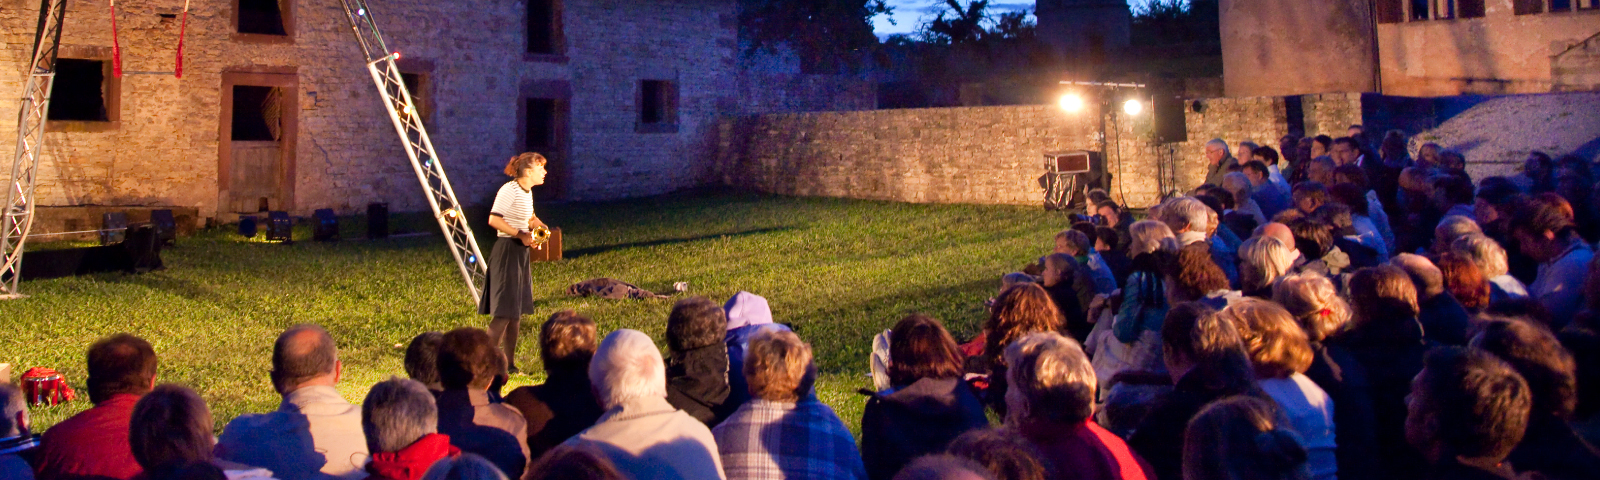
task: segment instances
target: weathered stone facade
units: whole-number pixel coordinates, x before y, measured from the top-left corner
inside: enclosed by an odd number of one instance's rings
[[[552,177],[564,198],[583,200],[651,195],[710,181],[715,118],[739,109],[735,2],[731,0],[558,0],[560,51],[549,55],[528,54],[524,0],[471,0],[459,2],[400,1],[372,4],[391,49],[402,52],[402,70],[420,75],[426,125],[462,202],[486,203],[501,182],[505,159],[523,150],[527,98],[551,98],[561,105],[552,155]],[[231,212],[225,186],[234,172],[223,171],[231,142],[226,126],[233,85],[270,85],[283,91],[284,152],[277,172],[284,196],[271,206],[304,215],[319,207],[349,212],[382,200],[398,211],[427,209],[423,195],[367,72],[338,0],[284,0],[288,36],[236,33],[237,0],[194,0],[189,8],[183,79],[167,75],[130,75],[106,82],[108,121],[50,122],[37,197],[41,205],[165,205],[197,208],[204,218]],[[125,0],[117,4],[122,63],[126,71],[171,71],[181,3]],[[0,0],[0,98],[19,98],[38,16],[36,0]],[[105,2],[70,0],[65,22],[62,58],[110,60],[111,28]],[[665,80],[672,84],[674,118],[651,129],[639,125],[642,80]],[[2,115],[0,131],[15,132],[15,115]]]
[[[1594,85],[1558,85],[1553,75],[1556,66],[1552,59],[1575,45],[1600,33],[1600,10],[1590,10],[1517,14],[1514,0],[1486,0],[1484,17],[1423,20],[1379,24],[1376,31],[1380,52],[1382,94],[1405,96],[1443,96],[1469,94],[1543,93],[1561,90],[1586,89]],[[1588,75],[1600,73],[1600,65],[1575,62],[1568,67],[1589,67]],[[1582,76],[1585,72],[1577,69],[1566,74]],[[1433,18],[1440,18],[1441,12],[1433,12]]]
[[[1275,96],[1338,92],[1366,92],[1375,90],[1372,24],[1367,14],[1369,0],[1221,0],[1219,5],[1226,91],[1229,97]]]

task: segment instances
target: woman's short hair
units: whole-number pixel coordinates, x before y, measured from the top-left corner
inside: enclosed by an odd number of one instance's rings
[[[527,469],[527,473],[523,480],[625,480],[628,478],[620,473],[607,457],[589,448],[560,445],[548,451]]]
[[[1293,248],[1274,236],[1263,236],[1250,239],[1242,243],[1239,249],[1239,274],[1242,291],[1251,291],[1271,286],[1274,281],[1289,272],[1295,259]]]
[[[1077,270],[1080,266],[1079,262],[1071,256],[1059,253],[1052,253],[1044,257],[1044,267],[1049,268],[1054,267],[1060,277],[1054,280],[1071,285],[1077,274]],[[1051,280],[1047,278],[1041,278],[1041,280]]]
[[[483,388],[489,385],[501,371],[506,361],[503,354],[493,343],[487,331],[472,327],[462,327],[445,333],[440,344],[437,359],[437,365],[441,385],[448,390],[471,388]]]
[[[1068,426],[1080,424],[1092,416],[1098,382],[1088,357],[1076,341],[1054,332],[1036,332],[1019,339],[1006,348],[1005,357],[1008,367],[1007,378],[1010,388],[1016,390],[1016,398],[1023,400],[1023,405],[1010,405],[1008,423],[1014,420],[1024,423],[1041,423]]]
[[[1445,252],[1438,255],[1434,263],[1441,273],[1446,291],[1450,293],[1467,309],[1477,311],[1488,306],[1490,299],[1490,285],[1478,267],[1466,256],[1453,252]]]
[[[923,378],[938,379],[960,378],[962,374],[963,358],[957,342],[938,320],[922,314],[913,314],[901,320],[890,330],[890,364],[888,370],[892,386],[907,386]]]
[[[723,307],[703,296],[695,296],[677,301],[674,305],[667,320],[666,338],[669,350],[673,352],[682,352],[708,346],[722,344],[727,330],[727,317]]]
[[[1225,174],[1222,183],[1221,187],[1231,194],[1235,205],[1242,205],[1250,200],[1253,189],[1248,177],[1242,173],[1235,172]]]
[[[1208,243],[1198,242],[1180,249],[1164,273],[1171,286],[1168,292],[1172,297],[1187,301],[1198,300],[1214,291],[1226,289],[1230,286],[1226,275],[1211,257]]]
[[[588,376],[602,406],[608,409],[636,400],[646,398],[663,398],[667,395],[665,365],[660,351],[645,333],[631,329],[618,329],[607,335],[601,342],[588,368]]]
[[[757,398],[780,403],[793,403],[809,394],[814,383],[815,372],[811,347],[790,330],[772,328],[759,330],[748,344],[743,370],[752,395]]]
[[[1295,373],[1304,373],[1311,364],[1313,356],[1307,336],[1288,311],[1274,302],[1253,298],[1245,298],[1234,302],[1220,312],[1221,316],[1233,322],[1249,355],[1258,378],[1285,378]]]
[[[547,160],[543,155],[532,152],[526,152],[517,155],[510,158],[504,170],[505,175],[515,178],[520,176],[521,172],[535,166],[543,166],[547,164]]]
[[[1475,220],[1469,217],[1460,215],[1450,215],[1443,218],[1435,227],[1435,238],[1443,245],[1452,245],[1456,239],[1472,234],[1483,235],[1482,230]]]
[[[1308,453],[1298,436],[1278,424],[1279,411],[1271,402],[1248,396],[1234,396],[1209,404],[1190,420],[1184,434],[1182,460],[1184,480],[1281,479],[1306,479],[1310,477],[1307,465]]]
[[[1319,342],[1336,335],[1348,326],[1351,316],[1351,311],[1347,302],[1339,296],[1337,288],[1330,279],[1316,272],[1285,275],[1275,286],[1273,299],[1297,320],[1309,341]]]
[[[1061,314],[1043,287],[1036,284],[1018,284],[1004,289],[997,298],[984,325],[985,337],[984,355],[991,363],[1003,365],[1002,352],[1008,345],[1028,334],[1035,332],[1058,331],[1063,327]]]
[[[1348,283],[1350,302],[1353,307],[1353,327],[1362,328],[1375,321],[1394,318],[1414,318],[1419,312],[1416,286],[1404,269],[1391,265],[1379,265],[1358,270],[1353,274]]]
[[[409,446],[422,437],[437,431],[437,408],[434,396],[423,384],[414,380],[392,377],[376,384],[370,389],[361,406],[362,419],[361,424],[369,451],[373,453],[396,452]]]
[[[946,453],[973,461],[981,465],[998,479],[1013,480],[1044,480],[1048,478],[1049,472],[1034,445],[1011,429],[991,427],[970,430],[952,439],[946,448]]]
[[[596,348],[596,325],[592,320],[571,310],[562,310],[551,315],[541,326],[539,337],[540,357],[546,371],[585,371]]]
[[[1329,252],[1334,245],[1333,226],[1309,217],[1305,217],[1289,221],[1288,225],[1296,242],[1295,248],[1311,260],[1319,259]]]
[[[213,418],[204,400],[192,389],[178,384],[164,384],[154,388],[139,399],[134,407],[129,426],[128,438],[135,461],[146,470],[164,470],[188,463],[210,461],[215,444]]]
[[[462,452],[459,456],[442,458],[434,463],[423,475],[422,480],[507,480],[506,476],[492,463],[480,455],[466,452]]]
[[[1173,232],[1165,223],[1153,220],[1143,220],[1134,223],[1129,227],[1130,241],[1128,247],[1130,257],[1135,257],[1140,254],[1149,253],[1164,249],[1170,246],[1175,248],[1175,243],[1162,241],[1176,238]]]
[[[1217,311],[1199,302],[1187,302],[1172,306],[1164,319],[1160,333],[1164,352],[1169,355],[1177,354],[1190,363],[1201,364],[1223,361],[1233,357],[1242,362],[1248,372],[1248,359],[1237,330],[1230,321],[1219,316]]]
[[[1086,255],[1090,252],[1094,251],[1093,240],[1088,235],[1081,231],[1074,229],[1069,229],[1058,234],[1058,238],[1065,238],[1069,243],[1078,249],[1078,255]]]
[[[1466,235],[1457,238],[1450,244],[1452,251],[1463,255],[1474,263],[1486,279],[1490,279],[1504,275],[1509,271],[1507,253],[1498,242],[1487,236],[1480,234]]]
[[[1523,320],[1491,317],[1479,319],[1478,333],[1470,340],[1469,345],[1493,354],[1508,363],[1526,380],[1532,394],[1532,411],[1565,420],[1570,418],[1577,406],[1578,399],[1576,374],[1577,366],[1573,357],[1553,334],[1541,326]]]

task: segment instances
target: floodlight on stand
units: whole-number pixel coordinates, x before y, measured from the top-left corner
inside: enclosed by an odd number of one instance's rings
[[[1125,101],[1123,105],[1123,110],[1127,115],[1136,116],[1142,113],[1144,109],[1144,104],[1134,97]]]
[[[1082,111],[1085,105],[1085,101],[1082,96],[1076,93],[1066,93],[1059,100],[1059,107],[1063,110],[1069,113],[1076,113]]]

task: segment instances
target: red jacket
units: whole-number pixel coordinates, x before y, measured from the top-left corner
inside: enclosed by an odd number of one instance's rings
[[[371,453],[369,462],[365,468],[370,475],[368,480],[420,480],[431,466],[440,459],[458,457],[461,453],[458,448],[450,445],[449,437],[441,434],[428,434],[403,449],[396,452]]]
[[[1091,420],[1075,426],[1024,426],[1021,430],[1022,435],[1037,447],[1043,457],[1052,465],[1072,467],[1052,472],[1051,478],[1093,480],[1155,480],[1154,470],[1144,460],[1127,447],[1123,440],[1102,428]]]
[[[35,461],[36,477],[42,480],[93,478],[129,479],[141,473],[142,469],[133,457],[129,443],[129,425],[134,406],[140,397],[132,394],[116,394],[90,409],[80,413],[52,427],[44,433]]]

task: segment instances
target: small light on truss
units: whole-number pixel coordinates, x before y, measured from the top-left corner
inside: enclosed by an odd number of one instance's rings
[[[469,263],[476,263],[476,259],[477,260],[475,255],[469,255],[467,259],[468,264]]]
[[[1076,93],[1067,93],[1061,97],[1058,103],[1060,108],[1065,111],[1071,113],[1076,113],[1082,110],[1085,105],[1085,101],[1083,97]]]
[[[427,168],[431,168],[433,163],[431,159],[429,160],[424,161],[424,167]]]
[[[364,8],[360,8],[359,10],[358,8],[357,15],[359,16],[363,16],[365,15],[365,11]]]
[[[448,209],[443,212],[444,216],[452,220],[456,219],[458,216],[457,210],[452,208],[453,209]]]
[[[404,113],[410,116],[415,116],[416,114],[415,110],[413,106],[408,104],[404,109]]]
[[[397,51],[396,50],[393,54],[394,58],[397,60],[401,58],[401,53]]]

